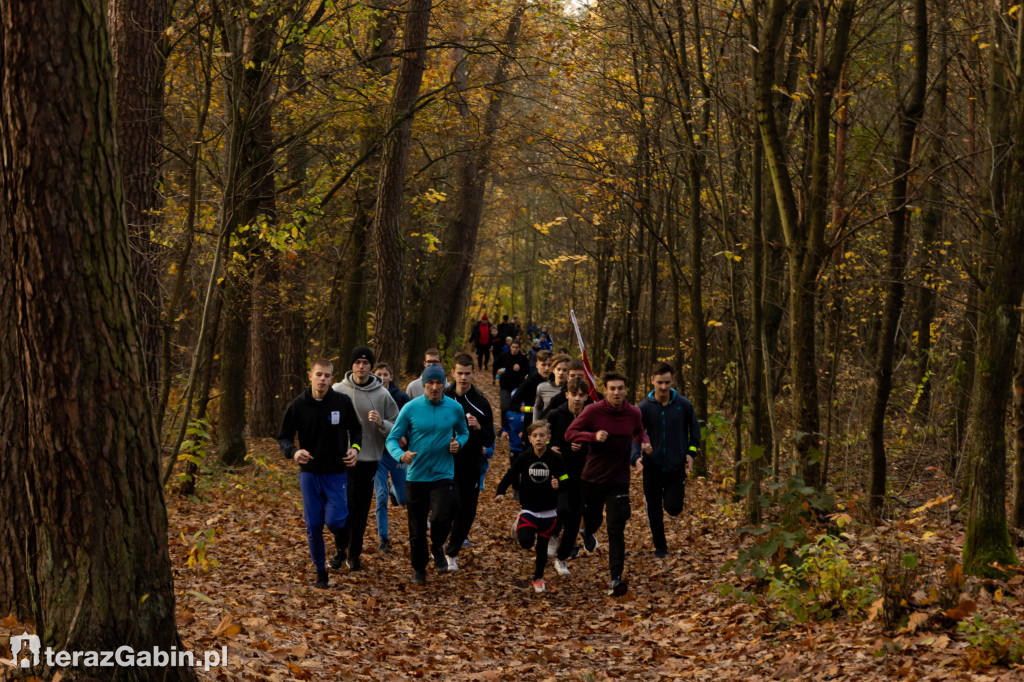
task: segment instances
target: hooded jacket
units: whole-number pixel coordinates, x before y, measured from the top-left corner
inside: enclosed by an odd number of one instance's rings
[[[352,402],[362,430],[362,447],[358,455],[357,461],[379,461],[384,451],[385,440],[392,428],[399,411],[388,390],[383,387],[383,382],[376,376],[370,373],[368,382],[360,387],[354,380],[350,370],[343,380],[333,385],[332,389],[348,397]],[[368,421],[368,415],[371,410],[377,411],[381,416],[383,423],[380,427]]]
[[[677,471],[685,468],[687,455],[695,456],[700,446],[700,425],[691,402],[672,388],[668,404],[663,407],[652,390],[639,405],[643,426],[651,442],[652,453],[644,456],[644,467],[651,465],[663,471]],[[640,446],[634,443],[632,457],[634,462],[640,455]]]

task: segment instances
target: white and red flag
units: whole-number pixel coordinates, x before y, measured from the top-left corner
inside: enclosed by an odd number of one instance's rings
[[[597,389],[596,384],[596,379],[591,366],[582,337],[578,321],[573,309],[569,311],[579,347],[582,353],[582,357],[585,367],[585,374],[589,387],[589,395],[595,401],[600,400],[600,394]]]

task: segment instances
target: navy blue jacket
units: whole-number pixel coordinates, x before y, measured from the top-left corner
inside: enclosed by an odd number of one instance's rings
[[[392,398],[395,402],[399,410],[412,399],[393,382],[392,382],[387,389]]]
[[[653,453],[644,456],[644,467],[652,466],[664,471],[676,471],[685,468],[687,453],[694,457],[700,446],[700,425],[691,402],[672,388],[668,405],[663,407],[656,399],[653,390],[638,406],[641,412],[642,423],[651,443]],[[632,456],[634,463],[640,456],[640,445],[634,442]]]

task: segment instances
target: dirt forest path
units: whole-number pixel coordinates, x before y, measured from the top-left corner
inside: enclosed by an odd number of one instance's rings
[[[491,468],[471,538],[473,546],[460,554],[457,573],[438,575],[430,565],[425,588],[411,585],[405,508],[390,510],[391,554],[379,554],[372,509],[361,572],[331,571],[330,589],[314,590],[295,471],[271,439],[253,442],[256,464],[203,487],[201,501],[169,498],[171,551],[178,594],[178,621],[186,647],[195,651],[228,646],[230,665],[204,675],[207,679],[302,680],[438,678],[488,680],[714,679],[718,680],[817,679],[976,679],[961,664],[964,653],[956,641],[940,650],[922,644],[878,656],[878,624],[833,623],[780,629],[765,621],[759,609],[721,597],[715,587],[727,581],[718,571],[736,547],[735,522],[723,515],[714,483],[691,481],[683,516],[666,521],[671,556],[661,560],[654,558],[638,475],[632,480],[632,517],[627,526],[627,596],[607,597],[607,546],[602,526],[598,551],[570,562],[571,576],[560,578],[548,564],[548,593],[536,594],[528,587],[533,555],[512,540],[509,528],[519,506],[510,497],[500,504],[493,500],[494,489],[508,463],[508,445],[501,440]],[[487,381],[483,388],[496,408],[497,392]]]

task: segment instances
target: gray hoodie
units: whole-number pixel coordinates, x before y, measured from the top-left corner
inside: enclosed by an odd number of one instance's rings
[[[357,385],[352,378],[352,372],[348,371],[343,380],[333,385],[334,390],[347,396],[351,399],[363,431],[362,446],[357,458],[358,461],[379,461],[384,451],[385,441],[392,428],[399,411],[395,402],[378,377],[371,373],[368,383],[362,386]],[[383,426],[377,426],[369,422],[368,415],[371,410],[378,411],[383,421]]]

